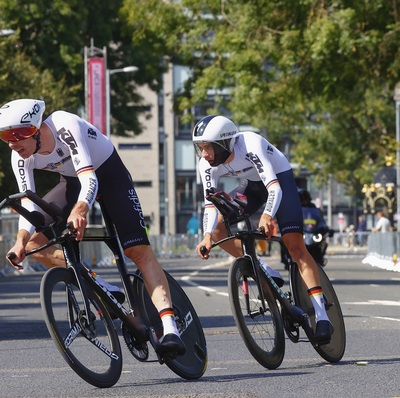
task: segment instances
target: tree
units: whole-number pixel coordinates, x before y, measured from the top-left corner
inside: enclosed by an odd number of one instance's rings
[[[48,69],[41,71],[30,63],[30,58],[20,51],[18,45],[19,39],[18,32],[16,34],[0,41],[0,53],[2,60],[0,64],[0,101],[1,105],[7,102],[11,99],[22,98],[42,98],[46,99],[46,107],[47,113],[59,108],[70,109],[76,108],[79,103],[77,99],[77,94],[79,87],[75,86],[67,87],[64,79],[56,81]],[[11,169],[10,160],[11,155],[10,150],[6,144],[0,142],[0,179],[2,196],[17,192],[17,185]],[[38,192],[45,190],[54,179],[49,177],[45,180],[38,180]],[[62,97],[58,93],[63,93]]]
[[[72,0],[67,2],[60,0],[39,0],[34,2],[26,0],[0,0],[0,25],[17,31],[19,50],[28,56],[32,64],[41,71],[48,70],[56,81],[64,80],[67,87],[74,87],[79,85],[80,89],[75,95],[81,108],[85,103],[84,94],[84,45],[89,46],[92,38],[96,47],[107,47],[107,65],[109,69],[118,68],[129,65],[137,65],[141,72],[133,74],[120,74],[113,76],[111,93],[112,97],[111,107],[113,134],[126,135],[139,134],[143,128],[138,118],[143,112],[143,98],[138,94],[137,85],[147,84],[155,88],[164,67],[159,58],[154,59],[146,43],[141,46],[137,46],[131,42],[131,28],[123,25],[119,18],[120,0],[108,2],[89,2],[82,0]],[[77,112],[79,106],[66,110]]]
[[[164,66],[159,58],[154,58],[146,44],[142,47],[133,45],[131,41],[131,28],[122,25],[119,19],[120,0],[109,2],[89,2],[81,0],[72,0],[67,2],[59,0],[39,0],[34,2],[25,0],[0,0],[0,28],[14,29],[16,33],[8,37],[0,37],[0,105],[12,99],[24,97],[41,98],[46,101],[46,115],[57,109],[62,109],[73,112],[81,112],[84,104],[84,64],[83,47],[90,44],[92,37],[97,48],[107,47],[107,65],[109,69],[119,68],[128,65],[137,65],[141,72],[133,74],[120,74],[113,76],[111,109],[113,134],[127,135],[138,134],[143,130],[138,117],[143,113],[142,97],[137,93],[137,85],[148,83],[152,88],[156,88]],[[4,145],[0,145],[1,160],[0,187],[3,195],[14,192],[16,188],[8,163],[9,149]],[[43,185],[48,185],[48,176]]]
[[[149,0],[123,0],[122,17],[132,28],[134,42],[138,45],[145,42],[151,47],[154,54],[169,56],[172,61],[191,67],[192,75],[185,88],[176,99],[176,109],[183,113],[206,100],[210,89],[218,91],[229,88],[229,96],[215,96],[215,107],[208,112],[215,113],[226,107],[236,122],[249,124],[266,132],[269,139],[279,142],[285,135],[293,140],[293,159],[311,171],[318,171],[319,178],[325,180],[330,174],[358,192],[360,182],[370,182],[376,170],[384,164],[385,156],[395,153],[393,88],[399,77],[399,7],[396,2],[377,0],[352,1],[298,0],[287,1],[265,0],[254,2],[239,0],[222,1],[218,0],[184,0],[180,2]]]

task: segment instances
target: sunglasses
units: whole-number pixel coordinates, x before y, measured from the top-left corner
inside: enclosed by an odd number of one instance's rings
[[[11,141],[12,142],[17,142],[31,137],[37,133],[38,129],[34,126],[30,126],[26,127],[20,127],[15,129],[11,129],[0,131],[0,139],[7,143]]]

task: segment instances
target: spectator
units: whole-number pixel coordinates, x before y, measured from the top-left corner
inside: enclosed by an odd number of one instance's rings
[[[186,226],[187,232],[187,233],[191,235],[195,235],[198,234],[199,226],[199,222],[196,213],[193,213],[191,218],[188,221]]]
[[[376,224],[375,228],[372,229],[373,232],[377,232],[379,231],[383,233],[391,231],[391,224],[389,219],[384,216],[382,211],[379,211],[375,214],[377,214],[378,220]]]
[[[357,239],[357,244],[360,246],[364,246],[366,229],[367,230],[366,226],[366,222],[363,216],[361,214],[358,218],[358,223],[356,231]]]

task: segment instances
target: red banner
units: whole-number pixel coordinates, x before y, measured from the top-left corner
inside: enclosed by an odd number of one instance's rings
[[[106,134],[106,111],[105,78],[106,71],[105,68],[105,59],[103,58],[94,57],[88,59],[88,88],[89,110],[89,122],[99,129],[104,134]]]

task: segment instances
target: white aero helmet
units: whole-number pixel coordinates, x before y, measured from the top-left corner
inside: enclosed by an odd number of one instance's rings
[[[32,99],[19,99],[7,103],[0,107],[0,139],[6,142],[23,140],[34,136],[38,131],[41,125],[43,114],[45,110],[45,102],[40,100]]]
[[[198,144],[203,143],[211,143],[213,147],[215,156],[211,166],[215,167],[226,161],[226,160],[232,152],[235,140],[239,132],[237,126],[229,119],[223,116],[211,115],[212,116],[207,116],[198,121],[194,128],[192,138],[197,154],[200,158],[202,151]]]

